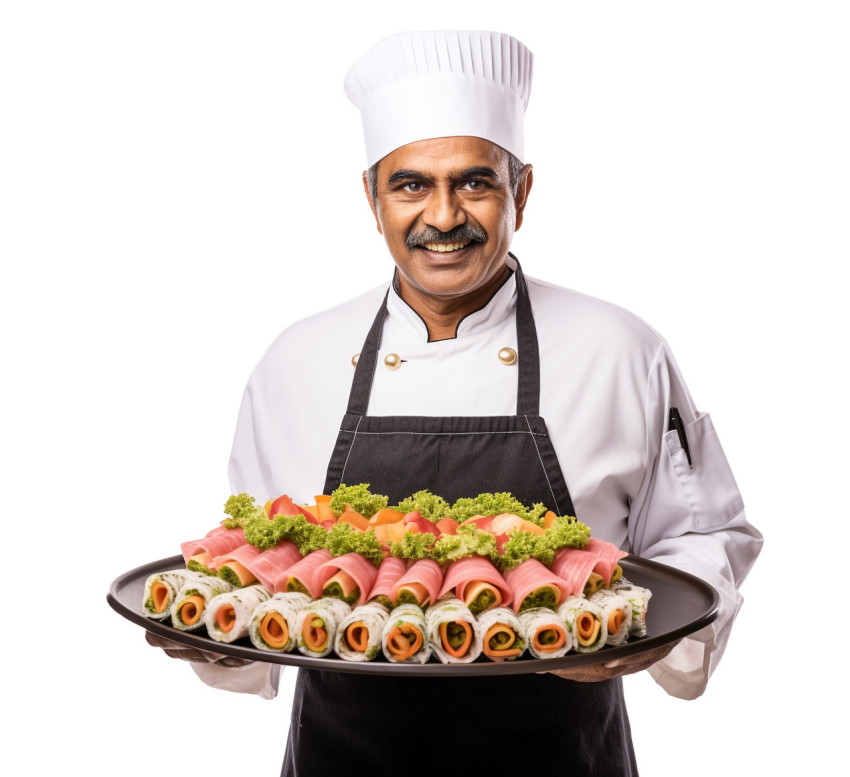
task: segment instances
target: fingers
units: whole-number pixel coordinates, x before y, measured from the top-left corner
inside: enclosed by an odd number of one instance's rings
[[[209,651],[204,651],[158,636],[146,631],[145,637],[147,642],[154,647],[162,649],[169,657],[195,663],[206,663],[231,668],[246,666],[253,662],[232,656],[225,655]]]

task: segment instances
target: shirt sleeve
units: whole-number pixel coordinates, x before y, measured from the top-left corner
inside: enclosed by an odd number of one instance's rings
[[[739,589],[761,550],[763,537],[746,519],[743,501],[709,416],[697,411],[666,343],[661,344],[648,376],[645,405],[647,472],[638,494],[630,505],[629,536],[633,553],[694,574],[712,585],[719,593],[719,613],[714,623],[683,640],[667,657],[649,669],[651,676],[671,695],[689,700],[700,696],[724,652],[735,617],[743,601]],[[676,431],[667,431],[670,408],[676,406],[684,423],[691,457],[690,465]]]

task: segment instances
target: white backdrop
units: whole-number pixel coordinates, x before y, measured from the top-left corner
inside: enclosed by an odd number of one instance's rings
[[[490,28],[512,33],[534,50],[536,75],[527,117],[527,157],[535,166],[535,188],[514,248],[529,274],[602,297],[638,313],[668,338],[700,409],[711,412],[754,522],[766,535],[765,551],[743,590],[746,601],[722,663],[703,697],[690,703],[670,698],[645,675],[626,679],[638,762],[644,775],[744,774],[733,753],[752,750],[765,774],[823,773],[839,753],[839,718],[825,704],[849,691],[836,653],[849,637],[842,610],[830,617],[816,590],[840,576],[847,537],[845,384],[848,322],[842,267],[849,257],[848,13],[841,2],[563,2],[324,3],[309,11],[283,2],[32,2],[3,5],[0,17],[0,250],[2,257],[2,456],[7,582],[30,601],[7,601],[2,641],[4,706],[16,714],[6,747],[36,763],[33,774],[88,760],[90,774],[279,773],[295,672],[288,669],[275,702],[208,689],[185,666],[146,646],[141,629],[116,615],[104,601],[111,580],[123,571],[173,552],[217,523],[228,489],[226,467],[241,391],[253,366],[283,326],[389,279],[391,264],[362,196],[360,118],[340,90],[346,68],[381,36],[408,28]]]

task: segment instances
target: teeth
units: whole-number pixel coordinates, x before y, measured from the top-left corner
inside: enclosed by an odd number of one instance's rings
[[[458,250],[468,245],[470,241],[465,242],[447,243],[426,243],[424,247],[428,250],[439,252],[450,252]]]

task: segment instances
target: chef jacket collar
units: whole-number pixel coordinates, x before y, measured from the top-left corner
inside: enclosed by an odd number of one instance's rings
[[[513,315],[516,307],[516,285],[515,278],[516,260],[509,253],[505,263],[511,271],[506,280],[485,306],[466,315],[459,323],[454,339],[478,334],[500,325],[509,317]],[[398,285],[398,273],[396,269],[387,300],[387,308],[389,317],[413,337],[426,341],[428,337],[427,327],[424,321],[414,309],[407,304],[400,295]]]

